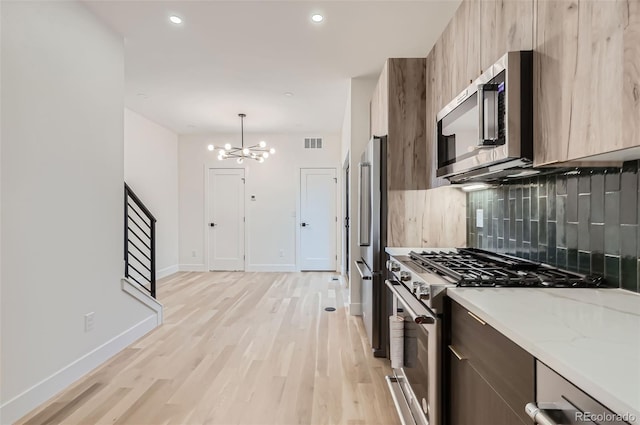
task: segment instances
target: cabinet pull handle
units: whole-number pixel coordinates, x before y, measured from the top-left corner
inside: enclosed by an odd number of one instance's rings
[[[461,361],[466,359],[459,354],[454,348],[452,345],[449,345],[448,347],[449,349],[454,355],[457,359]]]
[[[528,403],[525,407],[525,411],[529,417],[533,420],[535,424],[542,425],[559,425],[555,421],[548,416],[547,413],[540,409],[538,407],[535,403]]]
[[[467,311],[468,315],[470,315],[470,316],[481,324],[484,325],[486,325],[486,322],[481,319],[477,316],[471,312]]]

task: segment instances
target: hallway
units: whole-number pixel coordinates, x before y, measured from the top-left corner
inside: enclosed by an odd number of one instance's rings
[[[46,404],[18,422],[25,425],[56,424],[218,424],[222,425],[277,424],[310,424],[391,425],[399,423],[384,378],[390,371],[387,362],[371,357],[361,319],[348,315],[345,307],[347,292],[329,273],[297,273],[181,272],[159,282],[157,299],[165,305],[163,325],[122,352]],[[324,307],[336,307],[336,312],[326,312]]]

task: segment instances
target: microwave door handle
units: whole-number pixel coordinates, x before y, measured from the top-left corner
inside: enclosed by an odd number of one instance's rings
[[[485,85],[483,84],[478,85],[477,96],[478,113],[479,121],[478,130],[479,128],[478,141],[478,147],[484,147],[485,133],[485,121],[484,100],[485,96],[484,95],[484,89]]]
[[[497,145],[497,138],[495,133],[493,138],[486,138],[486,121],[485,117],[486,113],[485,106],[486,92],[492,92],[497,91],[497,84],[479,84],[477,92],[477,99],[479,122],[478,128],[479,130],[477,148],[494,147]],[[489,112],[492,116],[491,120],[496,121],[496,113],[495,108],[490,108]],[[494,134],[495,132],[495,123],[494,125]]]

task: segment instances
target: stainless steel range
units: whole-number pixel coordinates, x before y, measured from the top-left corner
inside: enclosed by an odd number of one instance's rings
[[[440,249],[411,251],[408,255],[392,255],[387,264],[388,278],[385,283],[393,295],[393,310],[397,315],[390,318],[390,356],[394,375],[386,377],[403,424],[441,425],[441,359],[442,355],[443,303],[447,288],[456,286],[479,287],[534,287],[547,288],[600,287],[605,283],[601,277],[583,275],[563,270],[544,264],[472,248]]]

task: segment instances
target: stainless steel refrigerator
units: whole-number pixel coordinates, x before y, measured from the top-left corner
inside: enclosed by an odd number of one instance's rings
[[[355,264],[361,278],[361,301],[364,325],[375,357],[387,357],[389,341],[388,317],[391,313],[391,298],[384,283],[386,275],[386,256],[385,250],[387,238],[387,137],[373,137],[368,143],[362,155],[359,165],[359,186],[358,190],[359,202],[359,227],[358,236],[360,248],[360,258],[356,260]]]

